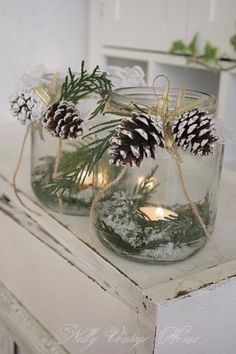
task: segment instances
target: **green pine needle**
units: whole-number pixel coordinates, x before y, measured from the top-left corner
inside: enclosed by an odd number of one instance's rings
[[[101,99],[97,102],[97,106],[93,112],[91,113],[90,118],[93,118],[100,113],[103,113],[107,102],[110,96],[110,92],[112,87],[111,81],[107,78],[106,73],[100,71],[99,66],[95,67],[90,75],[84,67],[84,60],[81,64],[81,69],[80,76],[76,78],[74,73],[72,71],[70,67],[68,70],[68,74],[65,79],[62,85],[61,95],[60,100],[70,101],[76,104],[79,100],[92,93],[100,95]]]
[[[140,204],[140,201],[143,205],[148,202],[153,194],[156,190],[159,184],[154,182],[153,176],[154,176],[158,168],[158,165],[156,165],[151,171],[149,175],[145,177],[141,183],[136,184],[133,190],[131,195],[132,199],[136,200],[138,205]]]
[[[98,162],[102,157],[107,150],[110,145],[110,140],[115,133],[115,130],[111,131],[105,138],[101,138],[91,142],[84,146],[79,149],[76,154],[74,154],[72,159],[68,162],[67,169],[66,173],[60,176],[60,178],[45,186],[45,194],[56,194],[60,196],[66,191],[70,191],[71,194],[75,187],[83,184],[86,178],[86,177],[90,175]],[[73,168],[69,169],[70,164]]]

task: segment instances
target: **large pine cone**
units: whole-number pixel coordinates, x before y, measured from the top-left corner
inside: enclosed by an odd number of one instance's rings
[[[35,122],[40,119],[41,119],[46,109],[46,105],[36,94],[33,89],[26,89],[17,95],[13,97],[10,99],[11,111],[14,116],[16,116],[19,121],[23,124]]]
[[[184,150],[188,150],[195,155],[206,156],[212,154],[214,149],[215,143],[219,138],[215,134],[216,129],[213,121],[206,110],[193,109],[175,118],[172,125],[172,133],[176,144]]]
[[[139,166],[141,163],[144,157],[155,159],[156,155],[156,147],[158,146],[164,148],[164,142],[163,123],[161,117],[158,116],[141,113],[132,112],[131,118],[124,119],[120,127],[118,128],[117,133],[110,141],[111,145],[107,153],[111,156],[110,162],[118,166],[122,165]]]
[[[64,139],[75,139],[81,135],[83,131],[82,126],[83,120],[81,119],[78,111],[73,103],[65,101],[59,101],[49,106],[44,116],[43,120],[43,124],[46,130],[54,136]]]

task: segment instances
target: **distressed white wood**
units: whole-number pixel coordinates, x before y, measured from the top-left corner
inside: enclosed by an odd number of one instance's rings
[[[82,331],[92,327],[98,328],[98,339],[95,345],[85,352],[90,354],[97,350],[98,353],[111,350],[114,354],[119,354],[121,347],[115,343],[109,343],[105,337],[106,328],[116,327],[121,330],[124,326],[127,332],[131,334],[135,332],[136,321],[137,313],[124,304],[117,298],[111,295],[99,286],[91,279],[82,273],[69,262],[63,258],[36,238],[23,227],[17,223],[12,221],[11,217],[0,211],[0,222],[4,227],[7,232],[0,234],[0,243],[5,246],[0,248],[0,279],[5,285],[42,325],[55,337],[59,336],[60,330],[68,324],[79,325]],[[70,353],[75,354],[84,348],[84,344],[71,339],[63,345]]]
[[[3,354],[14,354],[14,341],[10,332],[5,323],[0,319],[0,353]]]
[[[27,352],[33,354],[42,354],[40,353],[49,354],[53,353],[60,354],[69,354],[61,345],[60,346],[52,336],[17,300],[4,286],[0,281],[0,319],[3,321],[0,328],[1,334],[1,354],[14,354],[14,342],[16,342],[18,347],[21,348],[21,353],[23,354]]]
[[[26,349],[21,347],[17,347],[18,352],[16,353],[19,354],[30,354],[30,352],[26,351]]]
[[[236,322],[236,309],[235,302],[236,278],[210,286],[194,292],[181,298],[172,300],[165,304],[158,307],[157,323],[158,329],[155,344],[154,354],[172,354],[174,349],[175,353],[180,353],[185,352],[194,354],[209,353],[220,354],[224,353],[231,354],[235,354],[236,340],[235,334]]]
[[[204,288],[222,281],[226,281],[232,279],[236,276],[236,259],[226,263],[223,263],[195,273],[162,284],[158,284],[151,288],[145,290],[145,294],[148,298],[157,303],[166,303],[171,299],[190,294],[199,289]]]
[[[144,291],[139,314],[139,326],[144,333],[148,333],[153,338],[155,351],[154,352],[158,354],[169,354],[174,347],[177,353],[181,353],[184,347],[194,353],[234,353],[235,342],[231,329],[236,327],[236,307],[234,299],[236,280],[236,260],[234,260],[190,275],[157,285]],[[142,349],[146,353],[151,352],[151,340],[143,346],[140,346],[137,353],[142,353]],[[218,313],[217,308],[223,306],[224,311]],[[199,330],[201,335],[198,343],[193,339],[199,337]],[[146,318],[151,318],[152,327]],[[227,326],[229,329],[226,336],[224,335]],[[199,294],[203,297],[194,297]],[[215,345],[217,341],[221,346]],[[209,346],[207,344],[210,337]],[[191,343],[186,343],[189,339]],[[218,292],[219,287],[222,290]],[[156,309],[154,313],[153,308]]]
[[[106,256],[99,255],[95,249],[71,234],[67,229],[57,222],[39,207],[34,204],[26,197],[26,202],[29,206],[33,204],[32,209],[39,213],[39,216],[29,212],[25,213],[10,200],[16,200],[11,186],[7,182],[2,179],[0,189],[0,209],[7,215],[27,230],[34,236],[74,265],[78,270],[94,280],[99,286],[119,298],[124,302],[137,311],[138,307],[140,290],[134,280],[131,279],[107,260]],[[80,232],[85,232],[88,239],[88,224],[86,219]]]

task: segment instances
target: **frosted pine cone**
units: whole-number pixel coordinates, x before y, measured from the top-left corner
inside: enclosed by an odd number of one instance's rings
[[[173,122],[172,129],[172,133],[175,141],[177,145],[185,150],[188,150],[195,155],[206,156],[212,154],[215,144],[219,138],[215,134],[216,131],[214,123],[207,111],[197,109],[193,109],[175,118]]]
[[[155,159],[157,146],[164,148],[164,142],[163,123],[161,117],[142,113],[133,112],[130,118],[124,119],[120,127],[118,128],[116,136],[110,140],[111,145],[107,153],[111,156],[110,162],[118,166],[121,165],[140,166],[141,163],[144,157]]]
[[[54,136],[59,137],[63,139],[75,139],[81,135],[83,131],[82,126],[83,120],[81,119],[78,111],[73,103],[65,101],[59,101],[49,106],[44,116],[43,120],[43,124],[46,130]]]
[[[41,119],[46,109],[46,105],[34,91],[33,89],[26,89],[19,94],[11,98],[10,102],[12,114],[17,117],[18,120],[23,124],[29,123],[33,123]]]

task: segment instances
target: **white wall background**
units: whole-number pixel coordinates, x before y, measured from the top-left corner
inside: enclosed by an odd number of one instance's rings
[[[52,70],[65,70],[69,65],[75,70],[79,69],[81,60],[86,57],[87,49],[87,31],[88,1],[84,0],[0,0],[0,43],[1,47],[0,52],[0,122],[10,118],[8,98],[14,91],[18,81],[22,74],[33,66],[43,64],[48,68]]]

